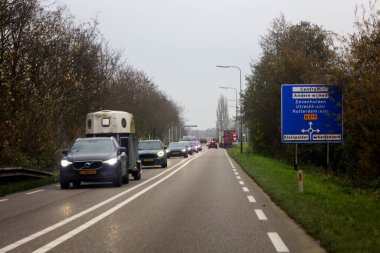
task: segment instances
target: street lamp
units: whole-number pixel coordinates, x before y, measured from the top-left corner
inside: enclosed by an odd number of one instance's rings
[[[238,106],[237,102],[238,104],[237,95],[237,89],[233,87],[229,87],[223,86],[218,88],[225,89],[231,89],[235,90],[236,96],[236,101],[235,99],[236,103],[236,113],[235,118],[236,116],[236,122],[238,119]]]
[[[240,137],[239,135],[240,141],[240,152],[243,153],[243,139],[242,132],[243,134],[242,119],[242,111],[241,98],[242,94],[241,83],[241,70],[238,66],[224,65],[218,65],[215,67],[222,68],[234,68],[239,70],[240,76],[239,75],[240,79],[240,98]]]

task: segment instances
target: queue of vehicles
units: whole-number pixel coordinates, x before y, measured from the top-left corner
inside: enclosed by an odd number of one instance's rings
[[[79,187],[82,182],[111,182],[116,188],[129,183],[129,175],[131,174],[135,180],[140,180],[142,166],[159,166],[163,168],[167,168],[167,159],[178,156],[182,156],[186,158],[190,155],[202,151],[202,146],[199,140],[182,140],[178,142],[172,142],[166,149],[160,140],[140,140],[139,142],[135,136],[135,128],[133,115],[127,112],[103,110],[98,112],[88,113],[86,117],[86,138],[78,138],[71,147],[62,151],[63,156],[60,166],[60,185],[63,190],[69,188],[71,184],[75,187]]]

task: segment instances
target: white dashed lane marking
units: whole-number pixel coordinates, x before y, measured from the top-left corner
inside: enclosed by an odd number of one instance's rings
[[[236,177],[238,178],[236,179],[241,180],[241,177],[239,176]]]
[[[242,187],[243,191],[245,192],[249,192],[249,189],[246,187]]]
[[[239,181],[240,186],[241,185],[244,185],[244,182],[243,181]]]
[[[263,211],[260,209],[255,209],[256,215],[257,215],[259,220],[267,220],[267,218]]]
[[[247,197],[249,201],[249,202],[254,203],[256,202],[255,198],[252,196],[247,196]]]
[[[28,195],[34,194],[40,192],[44,191],[44,189],[39,190],[26,193]]]
[[[289,250],[284,243],[278,234],[279,233],[273,232],[269,232],[267,233],[275,248],[277,252],[289,252]]]

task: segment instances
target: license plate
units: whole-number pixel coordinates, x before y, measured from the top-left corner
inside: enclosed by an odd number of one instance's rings
[[[153,162],[155,160],[153,159],[144,159],[144,162]]]
[[[81,170],[79,174],[84,175],[92,175],[96,174],[96,170]]]

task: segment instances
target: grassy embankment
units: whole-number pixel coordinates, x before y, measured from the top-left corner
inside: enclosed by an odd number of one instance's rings
[[[45,178],[40,179],[28,178],[11,178],[13,179],[2,178],[0,182],[0,197],[3,197],[7,195],[12,193],[24,191],[51,184],[58,182],[58,177],[57,175],[53,175],[53,176]]]
[[[276,160],[246,153],[240,154],[240,149],[236,147],[228,150],[228,152],[240,165],[261,187],[271,198],[280,207],[312,236],[321,242],[322,246],[329,252],[380,252],[380,201],[373,191],[357,189],[332,182],[331,177],[320,174],[308,172],[307,168],[300,166],[304,173],[304,192],[299,194],[298,189],[297,176],[292,166]]]

